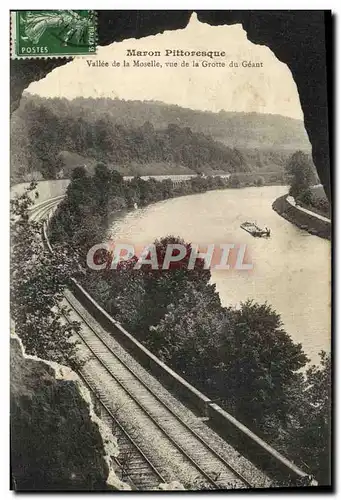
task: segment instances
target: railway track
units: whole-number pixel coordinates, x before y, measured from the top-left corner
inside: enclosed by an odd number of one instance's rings
[[[134,489],[147,491],[155,489],[160,483],[165,483],[165,480],[160,472],[156,469],[152,463],[132,437],[121,424],[110,408],[110,403],[105,395],[99,393],[98,389],[94,385],[87,375],[79,373],[84,383],[93,394],[104,410],[108,418],[107,422],[113,433],[117,437],[120,453],[118,457],[115,457],[115,461],[119,470],[122,482],[128,480]]]
[[[253,485],[193,429],[163,401],[159,397],[127,364],[110,346],[94,327],[80,309],[72,295],[68,293],[64,295],[72,311],[77,314],[77,319],[83,325],[79,336],[97,362],[99,373],[105,371],[107,375],[106,379],[119,388],[134,404],[134,411],[148,418],[151,424],[161,435],[180,462],[187,463],[188,474],[200,485],[200,489],[216,489],[249,488]],[[167,471],[167,467],[158,464],[157,468],[168,481],[174,479]],[[107,399],[104,392],[98,396],[100,400]]]
[[[161,473],[157,470],[134,439],[121,424],[110,407],[110,402],[105,395],[98,390],[89,376],[83,372],[79,373],[84,383],[95,397],[105,412],[107,423],[118,440],[120,452],[120,456],[114,458],[119,472],[123,481],[128,481],[135,490],[152,490],[158,487],[159,483],[165,483],[165,480]],[[37,206],[33,206],[30,211],[30,219],[36,222],[44,220],[58,204],[62,197],[57,198],[43,202]],[[65,321],[69,319],[64,315]],[[52,250],[49,245],[50,251]]]
[[[30,215],[30,219],[35,222],[37,222],[42,220],[47,216],[49,215],[62,199],[65,196],[59,196],[45,201],[35,206],[32,206],[29,210]]]
[[[255,486],[245,477],[184,420],[148,386],[145,382],[108,343],[96,329],[71,293],[68,291],[63,295],[74,316],[81,324],[81,330],[78,334],[83,345],[91,355],[91,369],[82,369],[80,374],[85,383],[98,400],[105,412],[115,434],[119,436],[120,455],[116,459],[117,465],[136,489],[148,491],[155,488],[161,483],[177,480],[190,489],[213,489],[222,490],[238,488],[251,488]],[[128,411],[149,430],[150,440],[160,444],[160,452],[155,454],[155,446],[150,446],[147,438],[139,432],[134,424],[127,424],[115,405],[117,399],[124,401]],[[31,218],[36,221],[44,219],[60,201],[60,199],[49,200],[32,209]],[[123,464],[121,456],[127,462]],[[109,386],[111,391],[106,390]]]

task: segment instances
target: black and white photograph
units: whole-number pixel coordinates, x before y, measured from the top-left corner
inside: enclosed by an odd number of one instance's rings
[[[285,489],[318,491],[332,489],[332,300],[331,251],[332,229],[330,126],[328,87],[331,11],[315,10],[238,11],[31,10],[11,11],[10,90],[10,489],[21,492],[216,491],[242,490],[279,492]]]

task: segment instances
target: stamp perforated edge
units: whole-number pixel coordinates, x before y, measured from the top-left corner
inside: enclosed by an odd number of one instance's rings
[[[32,55],[22,55],[18,56],[16,53],[16,17],[17,11],[10,11],[10,59],[13,60],[50,59],[62,59],[71,60],[77,58],[83,58],[95,55],[97,51],[86,54],[66,54],[60,55],[56,54],[42,55],[38,54]],[[95,27],[95,46],[97,50],[98,44],[98,14],[96,10],[89,9],[93,14],[94,23]]]

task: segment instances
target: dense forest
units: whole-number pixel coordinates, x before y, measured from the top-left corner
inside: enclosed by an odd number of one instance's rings
[[[286,166],[286,175],[290,187],[289,194],[295,198],[296,203],[308,209],[316,212],[323,216],[330,217],[331,213],[331,207],[329,201],[326,196],[322,185],[319,185],[319,180],[316,169],[310,156],[300,151],[296,151],[291,157]]]
[[[207,134],[231,147],[244,147],[248,149],[256,148],[263,149],[274,147],[278,149],[294,149],[310,150],[310,144],[302,121],[279,115],[221,111],[217,113],[195,110],[153,101],[130,101],[106,98],[77,98],[71,101],[64,98],[47,99],[25,93],[22,99],[19,110],[23,110],[28,102],[34,102],[39,106],[43,106],[50,111],[59,116],[67,116],[71,114],[76,118],[92,116],[97,120],[107,114],[110,121],[121,125],[139,127],[148,121],[157,129],[164,129],[171,123],[190,128],[195,132]]]
[[[57,98],[47,99],[25,93],[18,108],[11,118],[11,182],[36,179],[47,179],[70,176],[75,166],[85,165],[91,173],[97,161],[104,161],[124,175],[151,175],[166,174],[246,172],[256,170],[283,172],[288,155],[298,148],[309,151],[309,142],[302,122],[282,116],[251,113],[216,113],[191,110],[156,102],[126,101],[121,100],[81,98],[70,100]]]
[[[74,172],[66,196],[52,220],[50,235],[57,252],[78,254],[81,272],[77,271],[78,279],[103,307],[129,330],[138,339],[169,365],[240,420],[324,484],[329,482],[330,368],[330,356],[321,352],[321,365],[311,367],[303,371],[309,361],[300,344],[294,343],[284,329],[280,316],[269,304],[258,304],[250,300],[236,307],[223,307],[208,270],[203,269],[203,261],[199,259],[194,269],[190,272],[185,265],[165,271],[160,269],[152,270],[146,264],[138,270],[133,269],[135,258],[120,264],[117,269],[110,269],[110,254],[102,253],[97,257],[109,263],[104,271],[93,271],[86,266],[86,254],[93,244],[103,240],[106,235],[108,214],[116,208],[129,207],[136,199],[141,205],[171,196],[209,189],[209,180],[199,177],[189,182],[184,192],[172,190],[170,182],[144,181],[138,178],[126,183],[119,174],[111,172],[106,165],[96,165],[94,176],[88,176],[84,168],[77,168]],[[163,256],[167,243],[184,242],[175,236],[169,235],[156,243],[158,255]]]

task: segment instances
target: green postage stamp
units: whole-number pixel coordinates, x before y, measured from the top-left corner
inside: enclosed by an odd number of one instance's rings
[[[27,11],[26,10],[11,12],[11,58],[64,57],[93,54],[96,52],[97,34],[97,20],[96,13],[91,10],[37,10]]]

